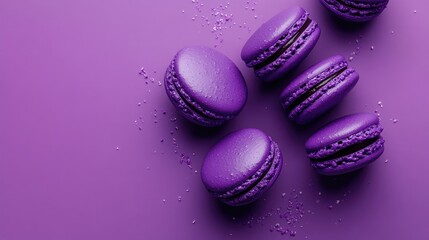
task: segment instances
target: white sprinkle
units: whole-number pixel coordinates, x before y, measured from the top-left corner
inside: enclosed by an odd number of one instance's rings
[[[195,224],[196,222],[195,218],[192,222],[192,224]]]

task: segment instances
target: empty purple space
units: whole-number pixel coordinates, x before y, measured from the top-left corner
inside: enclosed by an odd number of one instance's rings
[[[113,239],[289,239],[344,239],[428,239],[427,224],[429,193],[427,189],[429,163],[426,155],[429,115],[427,110],[429,69],[427,65],[429,6],[424,0],[391,1],[383,13],[372,21],[361,24],[347,24],[333,16],[316,0],[224,1],[192,0],[174,1],[83,1],[31,1],[2,0],[0,7],[0,240]],[[207,129],[191,124],[179,114],[166,96],[163,78],[169,63],[180,48],[194,45],[204,45],[215,48],[233,60],[245,77],[248,88],[248,100],[242,112],[222,127]],[[252,127],[262,129],[278,143],[284,158],[283,169],[275,184],[260,200],[246,207],[230,208],[210,196],[201,181],[200,170],[205,154],[222,137],[235,130]],[[280,11],[295,4],[301,5],[319,25],[322,31],[319,41],[307,58],[286,79],[272,84],[262,83],[240,58],[241,49],[252,33],[264,22]],[[318,127],[338,117],[357,112],[374,112],[379,115],[384,129],[385,151],[379,159],[361,171],[336,178],[321,177],[312,169],[304,147],[305,141]],[[291,122],[277,99],[287,83],[310,66],[334,54],[344,55],[360,76],[359,82],[340,104],[316,121],[304,127],[300,127]]]

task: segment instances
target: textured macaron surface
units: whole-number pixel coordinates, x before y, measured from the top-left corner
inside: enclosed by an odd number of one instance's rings
[[[203,182],[209,191],[222,194],[233,189],[238,186],[242,185],[263,167],[266,160],[270,154],[271,146],[271,140],[265,133],[257,129],[244,129],[231,133],[218,142],[208,153],[205,158],[202,168],[202,178]]]
[[[316,22],[310,19],[308,13],[300,7],[292,7],[281,12],[262,25],[248,40],[242,49],[241,56],[248,67],[254,68],[256,76],[265,81],[272,81],[280,79],[289,71],[300,63],[310,52],[316,44],[320,36],[321,31]]]
[[[384,151],[384,140],[380,135],[383,129],[379,122],[378,118],[374,114],[363,113],[359,114],[349,115],[334,121],[323,127],[311,137],[306,144],[306,148],[308,155],[312,162],[312,166],[321,174],[332,175],[342,174],[356,170],[365,166],[371,162],[376,160]]]
[[[338,71],[343,68],[347,67],[348,65],[347,61],[341,56],[337,55],[332,57],[327,58],[316,64],[312,66],[289,83],[286,87],[281,94],[281,99],[284,104],[288,105],[305,92],[312,87],[316,85],[327,77]]]
[[[389,1],[387,0],[321,0],[322,4],[332,11],[337,15],[347,20],[356,21],[365,21],[370,19],[380,14],[386,7]]]
[[[277,144],[272,140],[271,145],[270,152],[265,161],[262,167],[242,184],[220,195],[213,192],[214,196],[219,198],[222,201],[230,205],[235,206],[243,205],[252,202],[256,200],[273,185],[280,173],[283,163],[283,159],[279,148]]]
[[[252,61],[255,61],[260,55],[267,57],[273,53],[281,47],[282,47],[282,44],[276,44],[280,39],[290,31],[296,32],[305,21],[308,14],[302,8],[298,7],[293,7],[285,10],[279,13],[269,20],[262,25],[248,40],[244,46],[241,53],[241,57],[245,62],[251,66],[256,63],[252,64]]]
[[[379,124],[379,120],[377,116],[373,114],[369,113],[360,113],[356,114],[348,115],[333,121],[329,123],[320,129],[311,136],[307,141],[305,145],[307,152],[312,152],[317,151],[326,147],[334,143],[347,138],[351,135],[358,133],[371,126]]]
[[[278,146],[272,139],[259,129],[250,129],[244,129],[231,133],[218,142],[208,153],[203,164],[201,174],[202,180],[207,189],[212,195],[228,205],[237,206],[248,204],[256,200],[273,185],[279,175],[282,168],[283,160],[282,155]]]
[[[354,69],[350,68],[345,58],[341,56],[337,55],[328,58],[314,65],[293,80],[283,91],[280,97],[280,101],[284,108],[290,111],[289,117],[298,123],[302,124],[312,120],[327,111],[340,101],[357,83],[359,76]]]
[[[235,115],[239,113],[244,106],[247,99],[247,89],[245,81],[241,73],[234,63],[226,56],[212,49],[205,47],[188,47],[179,51],[174,60],[174,68],[179,85],[183,92],[187,94],[192,101],[196,103],[202,108],[213,113],[223,115]]]

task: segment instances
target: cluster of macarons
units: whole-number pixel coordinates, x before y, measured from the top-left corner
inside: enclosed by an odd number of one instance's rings
[[[185,48],[179,51],[170,63],[165,75],[165,86],[167,94],[173,104],[184,117],[195,124],[207,127],[219,126],[238,115],[247,101],[247,90],[246,83],[239,69],[229,58],[211,48],[199,46]],[[201,173],[202,180],[209,192],[226,204],[233,206],[238,206],[250,203],[256,200],[273,185],[280,173],[283,163],[283,157],[278,145],[272,138],[259,129],[247,128],[229,134],[212,147],[205,157]],[[282,79],[308,55],[317,43],[321,32],[317,23],[309,17],[308,13],[300,7],[292,7],[281,12],[262,25],[248,40],[242,50],[241,57],[248,67],[253,68],[255,73],[261,80],[269,82]],[[376,160],[384,152],[384,141],[380,134],[383,129],[376,115],[368,113],[359,113],[340,118],[327,124],[317,131],[307,140],[305,147],[312,166],[319,173],[325,175],[339,175],[357,170]],[[359,75],[342,56],[332,56],[312,66],[289,83],[280,95],[280,103],[288,113],[291,120],[298,124],[306,124],[316,119],[341,101],[352,89],[358,81]],[[340,18],[357,22],[366,21],[380,14],[389,0],[320,0],[324,5]]]

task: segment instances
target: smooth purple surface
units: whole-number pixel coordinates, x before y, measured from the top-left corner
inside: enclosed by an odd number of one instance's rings
[[[191,1],[86,1],[30,1],[2,0],[0,4],[0,229],[1,240],[69,240],[211,239],[390,239],[428,239],[427,222],[429,207],[427,146],[429,113],[425,110],[429,101],[427,76],[429,4],[424,0],[392,1],[380,16],[363,25],[347,25],[340,23],[316,0],[267,1],[232,1],[225,11],[218,6],[229,1],[199,1],[201,13]],[[208,45],[227,55],[238,65],[248,83],[249,97],[246,106],[237,118],[218,129],[202,130],[190,124],[179,115],[166,96],[162,82],[167,64],[178,50],[189,45]],[[276,183],[261,200],[248,207],[235,210],[224,207],[208,195],[200,177],[200,169],[205,154],[223,135],[247,127],[261,128],[278,143],[285,159],[285,165]],[[317,45],[303,63],[283,81],[273,85],[262,84],[240,59],[241,48],[252,32],[265,21],[289,5],[302,5],[319,24],[323,32]],[[380,114],[386,146],[382,157],[368,167],[350,176],[331,179],[320,177],[310,166],[303,146],[308,137],[320,126],[333,119],[355,112],[375,112]],[[360,82],[338,106],[314,124],[300,128],[289,122],[277,99],[286,83],[313,64],[335,54],[353,57],[351,65],[360,73]],[[279,217],[277,209],[295,221],[296,236],[291,238],[271,229],[277,223],[287,229],[287,219]],[[216,21],[211,9],[234,16],[219,29],[212,33]],[[137,74],[142,66],[150,78]],[[287,212],[290,203],[298,212]],[[203,17],[209,18],[209,25]]]

